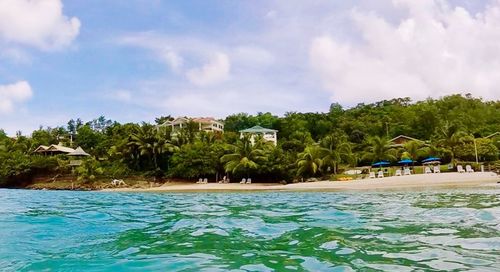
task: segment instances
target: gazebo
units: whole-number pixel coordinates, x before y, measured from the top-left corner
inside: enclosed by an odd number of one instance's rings
[[[71,160],[69,165],[72,166],[79,166],[82,164],[82,160],[81,159],[85,157],[90,156],[90,154],[86,153],[81,147],[77,147],[74,151],[67,154],[69,156],[76,158],[75,160]]]

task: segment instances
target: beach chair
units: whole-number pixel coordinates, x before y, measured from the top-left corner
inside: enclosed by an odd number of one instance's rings
[[[382,171],[378,171],[377,178],[383,178],[384,176],[384,172]]]
[[[208,183],[208,179],[206,177],[203,181],[203,184],[207,184]]]
[[[376,178],[376,176],[375,172],[370,172],[369,174],[369,178],[372,179],[372,178]]]
[[[409,168],[405,168],[403,174],[403,175],[407,176],[405,175],[411,175],[411,170]]]
[[[439,166],[434,166],[433,171],[435,173],[441,173],[440,168]]]
[[[199,184],[203,183],[203,179],[201,178],[199,178],[198,182],[195,183]]]
[[[248,178],[246,183],[249,184],[253,183],[252,182],[252,179],[250,178]]]
[[[245,184],[246,183],[246,179],[244,177],[240,182],[240,184]]]
[[[457,165],[457,172],[460,173],[465,173],[465,171],[461,165]]]
[[[431,169],[429,168],[431,167],[425,167],[424,169],[424,173],[427,174],[428,174],[432,173]]]
[[[466,165],[466,172],[469,173],[473,173],[474,171],[471,166],[472,165]]]
[[[402,174],[402,173],[401,169],[397,169],[395,173],[395,176],[401,176]]]

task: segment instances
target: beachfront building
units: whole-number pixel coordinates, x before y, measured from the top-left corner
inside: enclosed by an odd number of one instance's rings
[[[392,147],[403,147],[407,142],[414,141],[419,142],[423,144],[425,144],[425,142],[418,139],[403,135],[400,135],[390,140],[391,146]]]
[[[241,138],[245,136],[246,135],[250,135],[250,139],[252,143],[253,144],[254,144],[255,138],[258,136],[262,136],[263,139],[267,141],[272,142],[276,147],[277,143],[277,134],[278,130],[270,129],[259,126],[254,126],[254,127],[238,131],[240,132],[240,136]]]
[[[199,131],[214,132],[218,132],[222,133],[224,130],[224,124],[212,117],[202,117],[194,118],[182,117],[178,117],[173,120],[164,122],[161,126],[166,126],[171,127],[173,133],[174,132],[186,128],[189,122],[193,122],[197,124]]]

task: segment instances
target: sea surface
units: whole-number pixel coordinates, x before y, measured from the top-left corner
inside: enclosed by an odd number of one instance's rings
[[[328,192],[203,193],[122,193],[51,191],[0,190],[0,271],[489,271],[500,271],[500,189],[455,190],[350,193]]]

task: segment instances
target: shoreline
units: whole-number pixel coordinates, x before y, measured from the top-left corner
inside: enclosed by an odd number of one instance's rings
[[[273,191],[280,192],[303,191],[354,191],[385,190],[421,189],[434,188],[446,188],[487,187],[500,188],[500,176],[492,172],[479,172],[475,173],[451,173],[429,174],[420,174],[408,176],[397,176],[383,178],[346,181],[324,181],[300,183],[288,184],[284,185],[275,183],[260,183],[246,184],[232,183],[228,184],[210,183],[206,184],[186,183],[167,183],[159,187],[145,188],[111,188],[98,190],[102,192],[234,192],[257,191]]]

